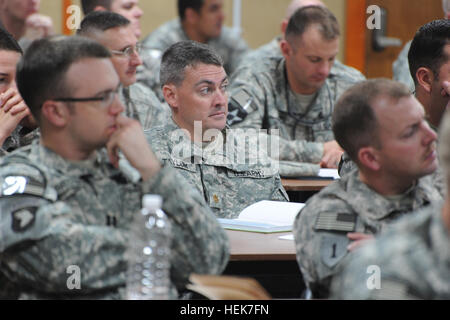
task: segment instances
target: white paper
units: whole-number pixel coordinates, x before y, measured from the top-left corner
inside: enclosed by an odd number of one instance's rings
[[[303,203],[288,202],[274,201],[263,200],[253,204],[243,210],[242,211],[239,216],[239,220],[255,221],[269,223],[275,225],[292,225],[296,216],[305,204]]]
[[[340,179],[340,177],[337,169],[322,169],[322,167],[319,171],[318,176],[320,177],[336,179]]]
[[[294,237],[293,234],[288,234],[290,235],[286,235],[278,237],[280,240],[285,240],[294,241]]]

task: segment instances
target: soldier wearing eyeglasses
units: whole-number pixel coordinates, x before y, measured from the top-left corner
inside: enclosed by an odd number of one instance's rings
[[[119,91],[121,100],[126,107],[125,112],[127,116],[140,121],[145,130],[153,126],[165,124],[170,114],[170,110],[166,103],[160,101],[150,89],[140,83],[136,83],[136,73],[137,67],[141,65],[142,61],[139,54],[140,46],[133,32],[133,27],[128,19],[116,13],[108,11],[94,11],[87,15],[83,20],[78,31],[78,35],[89,37],[99,42],[110,50],[112,57],[111,59],[122,84],[123,88]]]
[[[20,93],[39,123],[42,133],[40,143],[35,143],[3,158],[0,165],[0,273],[8,282],[2,282],[0,296],[4,298],[73,299],[125,299],[126,248],[129,243],[130,227],[133,217],[140,210],[142,194],[160,194],[164,200],[163,208],[172,224],[170,286],[171,298],[177,298],[177,292],[183,291],[191,273],[212,274],[223,272],[229,256],[227,237],[201,196],[172,168],[160,164],[147,143],[140,123],[123,115],[124,107],[116,95],[120,82],[111,60],[111,52],[95,41],[82,37],[73,36],[38,40],[32,44],[18,66],[17,82]],[[119,150],[142,178],[133,184],[118,168]],[[74,289],[68,284],[69,272],[75,266],[80,272],[80,286]]]

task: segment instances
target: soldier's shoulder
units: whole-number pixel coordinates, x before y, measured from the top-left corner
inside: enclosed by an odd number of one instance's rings
[[[157,49],[164,50],[172,44],[178,41],[183,40],[179,36],[181,29],[181,25],[178,18],[168,21],[161,25],[147,36],[142,42],[145,48],[152,49]]]
[[[337,60],[334,64],[331,73],[337,80],[342,81],[346,81],[354,83],[366,80],[366,77],[358,70],[357,69],[350,66],[346,65],[341,62]]]

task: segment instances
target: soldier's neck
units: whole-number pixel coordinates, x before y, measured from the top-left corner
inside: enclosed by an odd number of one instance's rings
[[[0,19],[5,28],[10,32],[17,41],[24,35],[25,31],[25,21],[23,20],[19,20],[6,14],[2,15],[0,15]]]
[[[203,36],[193,27],[186,24],[187,23],[182,23],[182,26],[184,31],[188,38],[189,39],[198,42],[207,44],[205,43],[207,43],[209,39]]]
[[[88,150],[84,148],[79,147],[69,139],[65,138],[63,134],[57,134],[50,136],[46,135],[41,131],[41,136],[40,143],[47,148],[51,150],[63,158],[69,161],[81,161],[89,159],[97,150]]]
[[[296,80],[293,74],[286,68],[286,74],[288,82],[289,87],[293,93],[297,94],[306,95],[312,95],[314,94],[319,90],[316,88],[302,85],[302,84],[297,81]]]
[[[402,195],[412,187],[417,181],[416,179],[397,179],[391,176],[386,176],[377,172],[372,173],[364,172],[363,173],[360,169],[359,174],[360,180],[373,190],[379,194],[386,197]]]

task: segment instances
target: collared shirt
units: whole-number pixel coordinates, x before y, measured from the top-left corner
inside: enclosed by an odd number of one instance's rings
[[[374,242],[366,245],[350,256],[339,275],[335,277],[332,287],[332,297],[338,299],[393,299],[398,300],[407,299],[450,300],[450,232],[445,226],[442,214],[443,202],[437,202],[410,216],[404,218],[394,224]],[[370,274],[368,268],[375,265],[378,269],[371,269]]]
[[[429,176],[419,179],[417,184],[400,197],[388,198],[377,193],[359,179],[359,172],[355,170],[322,190],[310,199],[294,222],[294,233],[296,245],[297,259],[305,282],[312,292],[315,298],[328,298],[331,281],[341,263],[347,255],[347,247],[351,241],[347,238],[347,232],[356,232],[368,234],[378,234],[389,224],[403,215],[427,206],[433,201],[438,201],[443,199],[433,186]]]
[[[125,111],[124,112],[127,117],[132,118],[140,122],[144,130],[156,126],[163,125],[169,121],[171,113],[170,107],[164,102],[160,101],[151,89],[139,83],[135,83],[121,90],[120,98],[125,107]]]
[[[236,218],[244,208],[260,200],[288,201],[288,197],[281,183],[280,177],[271,160],[254,152],[250,149],[247,155],[245,141],[240,134],[235,135],[227,130],[222,131],[222,135],[209,144],[200,146],[192,143],[187,134],[172,121],[168,126],[151,129],[146,133],[148,141],[155,153],[161,161],[174,167],[201,193],[216,215],[221,218]]]
[[[138,69],[138,80],[146,85],[156,92],[158,92],[158,97],[161,97],[161,92],[159,77],[160,60],[165,50],[175,43],[189,39],[182,26],[180,19],[173,19],[159,27],[143,40],[142,58],[144,65]],[[230,76],[237,67],[245,53],[249,50],[248,46],[244,40],[235,32],[230,28],[223,26],[220,37],[209,40],[207,44],[211,46],[223,59],[224,63],[224,69]]]
[[[335,102],[345,90],[363,78],[356,79],[353,74],[347,71],[331,72],[324,84],[318,91],[316,97],[310,105],[304,106],[299,105],[299,101],[290,89],[286,74],[284,57],[274,56],[266,59],[252,68],[244,65],[243,70],[239,70],[239,77],[233,77],[230,92],[231,92],[230,115],[228,119],[232,127],[263,129],[277,129],[281,138],[290,141],[294,140],[302,142],[297,153],[301,157],[296,159],[293,154],[280,153],[280,160],[288,159],[303,162],[319,163],[323,154],[323,143],[334,139],[331,127],[331,118]],[[239,108],[235,107],[236,103],[247,111],[247,115],[239,115]]]
[[[70,162],[39,144],[35,143],[1,159],[0,182],[3,187],[0,199],[0,220],[8,222],[0,224],[0,272],[9,279],[18,298],[51,298],[58,299],[71,298],[92,299],[114,298],[125,299],[125,277],[127,262],[125,254],[129,240],[129,228],[134,216],[141,209],[141,199],[144,194],[160,194],[163,198],[163,209],[171,222],[173,234],[171,249],[171,268],[172,298],[176,297],[175,285],[179,290],[185,286],[191,273],[221,273],[228,260],[228,241],[225,233],[204,201],[174,169],[165,166],[148,181],[131,184],[121,172],[110,165],[105,151],[99,152],[84,162]],[[66,284],[68,276],[66,269],[72,265],[78,266],[82,272],[81,290],[69,290]],[[17,189],[21,190],[21,194],[7,196]],[[12,291],[6,295],[11,297]],[[22,215],[16,214],[23,211]]]
[[[409,50],[411,46],[412,40],[407,42],[397,58],[393,63],[393,79],[400,82],[404,84],[409,88],[412,93],[415,89],[415,84],[410,72],[409,65],[408,56]]]

